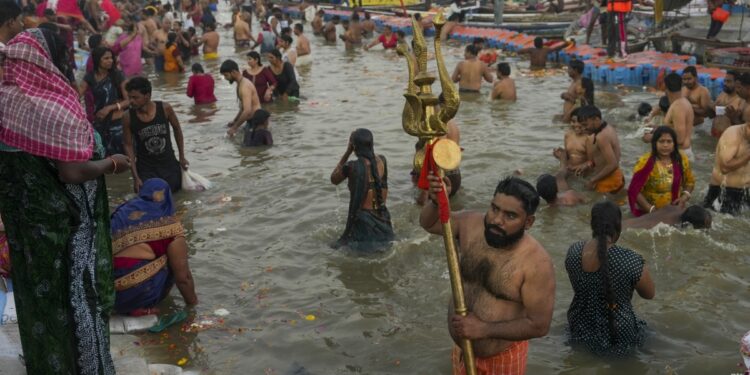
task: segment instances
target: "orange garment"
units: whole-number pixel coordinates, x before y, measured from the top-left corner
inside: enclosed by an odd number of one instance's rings
[[[524,375],[526,371],[528,348],[528,341],[519,341],[514,343],[503,351],[491,357],[487,357],[483,358],[475,357],[475,366],[477,371],[477,375]],[[454,345],[452,353],[452,359],[453,375],[465,375],[466,373],[461,349]]]
[[[624,175],[619,167],[608,176],[603,179],[598,181],[595,185],[595,190],[600,193],[616,193],[622,189],[625,183]]]
[[[616,1],[609,0],[607,6],[608,12],[612,12],[627,13],[632,10],[632,0],[614,0]]]
[[[164,72],[178,72],[181,70],[176,57],[180,54],[177,50],[177,46],[173,44],[173,45],[169,47],[164,50]]]

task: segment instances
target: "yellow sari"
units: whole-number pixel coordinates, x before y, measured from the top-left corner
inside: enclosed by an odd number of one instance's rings
[[[672,165],[666,166],[656,161],[646,183],[642,188],[641,192],[648,202],[653,205],[658,209],[671,204],[675,200],[680,197],[672,197],[673,174]],[[680,191],[688,190],[692,190],[695,185],[695,180],[687,156],[681,152],[682,163],[683,167],[683,177]],[[648,152],[641,156],[634,168],[634,174],[645,167],[652,153]]]

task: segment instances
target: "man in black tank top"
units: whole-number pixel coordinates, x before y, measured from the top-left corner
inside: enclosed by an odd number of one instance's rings
[[[144,180],[151,178],[161,178],[168,182],[172,191],[175,192],[181,190],[182,170],[187,170],[189,164],[184,155],[184,145],[182,131],[176,115],[171,106],[167,103],[151,100],[151,83],[144,77],[135,77],[126,84],[126,89],[130,102],[129,114],[123,118],[123,135],[124,147],[128,156],[135,161],[131,166],[134,183],[134,189],[137,194]],[[170,134],[170,126],[173,131],[179,154],[179,162],[175,157]]]

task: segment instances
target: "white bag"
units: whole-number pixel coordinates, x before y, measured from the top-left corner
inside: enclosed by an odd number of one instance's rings
[[[183,30],[187,31],[190,27],[194,27],[195,26],[193,21],[191,17],[187,17],[189,18],[186,18],[183,26]]]
[[[212,185],[210,181],[196,173],[189,170],[183,170],[182,177],[182,189],[190,191],[204,191],[210,189]]]

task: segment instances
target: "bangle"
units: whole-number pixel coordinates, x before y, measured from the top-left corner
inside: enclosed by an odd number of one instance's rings
[[[689,199],[691,197],[691,193],[689,191],[685,190],[683,191],[683,195],[687,195]]]
[[[121,111],[121,106],[119,102],[115,103],[117,104],[117,110],[120,111]]]
[[[649,210],[649,213],[652,213],[655,208],[655,205],[652,205]]]
[[[111,157],[107,157],[107,159],[111,160],[113,164],[113,168],[111,174],[112,175],[114,175],[117,170],[117,164],[115,160]]]

